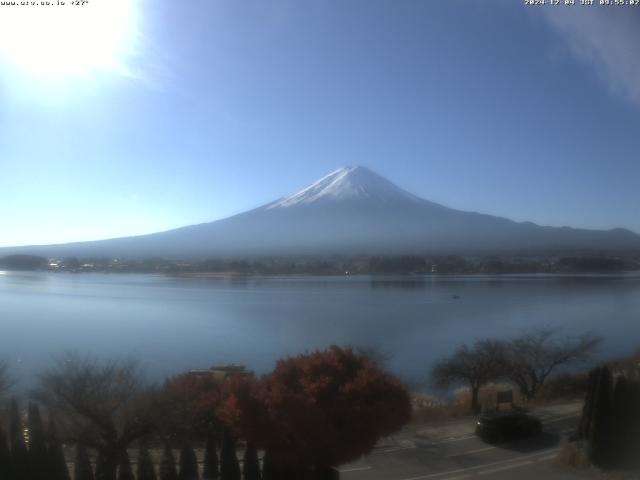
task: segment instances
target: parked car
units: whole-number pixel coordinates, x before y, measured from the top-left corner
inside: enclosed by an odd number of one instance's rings
[[[509,440],[537,435],[542,432],[542,422],[537,418],[522,412],[504,412],[506,413],[485,414],[478,417],[476,427],[476,434],[486,441],[493,443],[498,443]]]

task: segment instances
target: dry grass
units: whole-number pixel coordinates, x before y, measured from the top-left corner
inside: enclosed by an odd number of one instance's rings
[[[490,383],[481,388],[479,394],[479,402],[483,411],[496,411],[497,392],[503,391],[512,390],[513,394],[513,402],[515,405],[522,406],[524,402],[518,390],[511,385],[503,383]],[[471,402],[471,393],[469,389],[465,388],[464,389],[460,389],[455,392],[454,402],[464,405],[469,409]],[[499,409],[509,409],[511,405],[505,404],[501,404]]]
[[[582,468],[586,468],[591,466],[590,462],[584,451],[575,444],[567,444],[561,448],[555,460],[559,464],[567,466]]]
[[[447,401],[431,395],[423,394],[414,394],[413,398],[414,408],[413,421],[417,423],[422,423],[459,418],[471,415],[470,407],[471,405],[471,394],[468,388],[460,388],[454,392],[454,396],[451,400]],[[497,391],[513,390],[514,400],[514,404],[518,406],[522,405],[522,401],[518,392],[509,385],[505,384],[489,384],[480,389],[479,395],[479,401],[483,411],[495,411],[496,407]],[[499,407],[502,409],[510,409],[512,406],[503,404]]]
[[[587,390],[588,378],[588,373],[568,373],[566,374],[559,374],[548,379],[538,393],[534,401],[535,404],[540,405],[584,399]]]
[[[488,412],[495,411],[497,394],[498,391],[513,390],[513,402],[516,408],[525,408],[531,405],[539,406],[585,399],[586,390],[588,377],[586,373],[574,373],[572,374],[558,374],[548,379],[538,393],[535,399],[531,402],[526,401],[515,386],[505,383],[492,383],[481,388],[479,395],[479,402],[483,410]],[[413,394],[414,411],[413,421],[420,423],[458,418],[470,415],[471,395],[469,388],[461,388],[455,391],[452,399],[446,400],[427,394]],[[502,404],[500,409],[508,409],[512,406]]]

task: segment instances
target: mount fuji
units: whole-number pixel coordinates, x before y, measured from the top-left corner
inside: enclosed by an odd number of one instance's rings
[[[46,256],[111,257],[134,258],[160,257],[173,258],[199,258],[231,256],[358,254],[434,253],[443,254],[517,253],[528,254],[575,251],[612,251],[640,250],[640,236],[626,229],[594,230],[541,226],[528,222],[516,222],[496,216],[456,210],[425,200],[402,189],[365,167],[345,167],[335,171],[297,192],[255,209],[220,220],[147,235],[71,244],[0,249],[0,254],[23,253]]]

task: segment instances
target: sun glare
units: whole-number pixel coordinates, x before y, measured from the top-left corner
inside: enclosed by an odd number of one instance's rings
[[[86,3],[67,0],[51,0],[44,2],[25,2],[15,1],[16,5],[2,6],[0,14],[0,59],[32,75],[62,77],[89,73],[95,70],[109,70],[127,74],[126,58],[135,42],[133,0],[90,0]]]

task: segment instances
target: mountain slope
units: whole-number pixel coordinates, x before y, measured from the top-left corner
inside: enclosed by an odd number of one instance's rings
[[[356,253],[467,253],[510,252],[535,253],[552,251],[597,250],[611,251],[640,249],[640,236],[623,229],[604,231],[568,228],[542,227],[529,222],[519,223],[503,218],[451,209],[415,196],[364,167],[346,167],[335,171],[298,192],[258,208],[221,220],[143,236],[61,245],[0,250],[0,254],[21,252],[49,256],[90,256],[203,258],[217,256]]]

